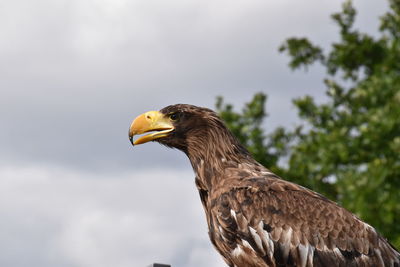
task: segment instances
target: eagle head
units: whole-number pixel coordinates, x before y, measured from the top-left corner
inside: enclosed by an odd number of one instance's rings
[[[187,152],[188,145],[192,142],[201,142],[207,134],[213,128],[221,128],[226,129],[225,125],[215,112],[209,109],[185,104],[178,104],[168,106],[158,111],[148,111],[136,117],[131,124],[129,131],[129,137],[132,145],[142,144],[151,141],[156,141],[164,145],[182,150],[182,151]],[[141,136],[134,140],[134,136],[144,134],[146,134]]]

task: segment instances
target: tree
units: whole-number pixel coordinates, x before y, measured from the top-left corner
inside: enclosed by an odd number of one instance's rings
[[[287,155],[288,151],[288,145],[292,135],[293,134],[288,132],[282,127],[275,129],[273,133],[266,135],[262,127],[262,122],[267,115],[265,109],[266,94],[257,93],[250,102],[246,104],[241,113],[235,112],[231,104],[224,104],[222,97],[218,97],[216,105],[218,112],[227,124],[230,129],[239,140],[249,151],[257,161],[266,166],[270,166],[271,170],[278,174],[283,174],[283,169],[278,165],[278,161]]]
[[[329,52],[324,52],[322,48],[312,44],[307,38],[288,38],[279,49],[290,56],[289,66],[293,69],[306,68],[313,63],[319,63],[326,68],[327,73],[324,82],[328,99],[327,103],[316,103],[310,95],[293,100],[300,119],[299,125],[294,129],[279,128],[267,134],[261,125],[267,115],[264,106],[267,97],[261,93],[255,95],[252,101],[247,104],[241,112],[235,112],[232,105],[224,104],[222,98],[217,99],[217,109],[230,128],[261,163],[285,178],[301,184],[321,193],[338,202],[375,227],[396,246],[400,248],[400,0],[390,0],[390,10],[381,17],[380,36],[375,38],[352,28],[357,13],[350,1],[344,2],[342,11],[331,16],[340,29],[340,41],[332,44]]]

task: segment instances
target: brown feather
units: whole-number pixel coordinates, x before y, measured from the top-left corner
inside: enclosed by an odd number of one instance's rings
[[[156,140],[165,145],[177,148],[186,153],[196,174],[196,184],[206,214],[210,238],[213,244],[229,266],[245,267],[250,266],[258,267],[269,266],[387,266],[400,267],[400,254],[371,227],[346,210],[317,193],[287,181],[283,180],[255,161],[247,150],[241,145],[216,114],[208,109],[180,104],[166,107],[160,111],[164,114],[179,113],[179,119],[174,124],[175,130],[167,137]]]

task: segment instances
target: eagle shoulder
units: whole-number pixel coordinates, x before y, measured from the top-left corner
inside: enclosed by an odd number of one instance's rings
[[[386,240],[376,233],[375,229],[360,220],[353,214],[317,193],[292,183],[279,179],[271,174],[258,177],[251,177],[244,179],[226,179],[223,185],[217,187],[210,197],[210,210],[212,218],[210,222],[210,235],[219,251],[223,254],[227,262],[232,262],[232,266],[353,266],[399,266],[400,262],[399,256]]]

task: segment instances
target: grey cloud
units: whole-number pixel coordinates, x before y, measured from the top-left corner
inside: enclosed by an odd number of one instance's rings
[[[90,169],[130,169],[147,165],[148,157],[158,159],[166,165],[184,166],[187,162],[181,158],[167,157],[167,152],[153,146],[141,151],[141,157],[133,158],[138,164],[134,167],[129,145],[125,138],[126,130],[134,116],[149,109],[158,109],[173,103],[190,103],[213,108],[216,95],[224,95],[228,101],[240,106],[256,92],[263,91],[269,94],[268,110],[271,116],[267,124],[273,127],[283,122],[288,125],[296,121],[295,111],[291,107],[291,98],[307,93],[312,94],[319,99],[324,99],[320,80],[324,76],[319,67],[313,68],[306,76],[302,73],[293,73],[286,67],[287,57],[277,54],[277,47],[288,36],[308,36],[317,41],[328,42],[336,31],[329,19],[329,14],[339,9],[340,2],[324,1],[226,1],[196,1],[188,3],[177,1],[34,1],[20,1],[7,1],[0,12],[0,29],[3,35],[0,44],[0,85],[1,89],[0,108],[0,118],[3,129],[0,134],[0,144],[3,150],[0,154],[3,164],[32,162],[57,164]],[[373,4],[374,10],[367,9],[368,5],[363,2],[361,6],[369,13],[377,11],[381,5]]]
[[[215,267],[222,266],[220,257],[214,251],[208,239],[206,223],[190,171],[162,171],[130,172],[112,179],[108,176],[100,177],[96,174],[44,167],[8,168],[0,168],[0,214],[2,218],[0,246],[2,251],[0,258],[0,265],[12,267],[21,266],[71,266],[99,267],[114,266],[118,267],[145,266],[154,261],[171,263],[175,266],[204,266],[204,262],[215,262]]]

